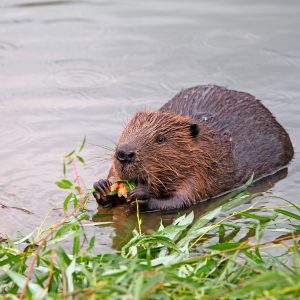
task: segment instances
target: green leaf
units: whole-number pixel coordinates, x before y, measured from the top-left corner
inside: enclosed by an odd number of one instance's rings
[[[168,266],[177,263],[181,264],[180,263],[185,260],[188,259],[189,255],[188,251],[183,251],[185,252],[175,252],[169,255],[160,256],[160,257],[152,259],[151,262],[151,266],[154,267],[160,265]]]
[[[240,205],[248,202],[254,198],[261,195],[260,193],[252,194],[246,191],[245,191],[238,194],[232,198],[229,199],[231,200],[222,205],[222,212],[227,212],[227,211]],[[247,186],[246,184],[238,190],[231,193],[235,193],[242,190],[243,188],[247,188]]]
[[[73,259],[67,268],[65,273],[66,273],[68,288],[68,292],[71,293],[74,291],[73,275],[75,268],[75,258],[74,261]]]
[[[244,243],[240,242],[229,242],[227,243],[221,243],[211,246],[207,247],[210,249],[215,250],[220,250],[220,251],[236,248],[240,246],[240,245]]]
[[[247,183],[238,189],[224,196],[224,199],[228,199],[228,202],[222,205],[207,213],[198,219],[190,228],[186,234],[186,236],[179,241],[178,246],[180,247],[198,238],[201,234],[205,233],[202,228],[209,222],[221,214],[237,206],[245,203],[249,201],[260,194],[251,194],[245,191],[251,183],[253,176],[246,182]]]
[[[77,234],[76,234],[73,239],[73,245],[72,252],[73,256],[79,255],[78,254],[78,253],[80,249],[80,236]]]
[[[132,181],[127,181],[126,185],[129,191],[129,192],[135,188],[136,184]]]
[[[90,239],[89,244],[87,248],[87,251],[90,251],[94,248],[96,237],[94,236]]]
[[[254,277],[251,277],[247,280],[242,283],[238,288],[238,289],[227,295],[226,299],[263,299],[266,294],[268,290],[277,289],[279,292],[285,285],[290,284],[292,288],[292,282],[289,283],[290,278],[286,276],[283,272],[274,271],[268,271]],[[286,297],[281,297],[277,299],[283,299]],[[258,295],[255,297],[249,295]],[[262,292],[264,294],[259,294]],[[287,297],[289,299],[293,299],[288,297]],[[274,297],[271,298],[274,299]]]
[[[300,230],[300,225],[291,224],[291,226],[292,226],[298,230]]]
[[[63,175],[65,178],[66,174],[66,163],[64,159],[63,164]]]
[[[81,152],[85,146],[86,142],[86,136],[85,136],[82,142],[78,152]]]
[[[298,215],[294,213],[284,210],[280,209],[275,209],[276,212],[283,214],[294,219],[300,220],[300,215]]]
[[[68,153],[65,157],[66,158],[68,158],[72,156],[75,152],[75,150],[72,150],[72,151]]]
[[[94,213],[96,214],[92,215],[92,219],[105,218],[111,217],[115,214],[108,213],[107,214],[105,213]]]
[[[239,232],[240,232],[241,228],[236,228],[225,237],[224,241],[221,242],[228,242],[234,239]]]
[[[192,223],[194,219],[194,213],[192,210],[191,213],[190,213],[186,216],[184,215],[176,219],[173,223],[174,225],[183,226],[187,226],[191,224],[192,224]]]
[[[11,270],[7,270],[6,273],[15,283],[20,289],[23,289],[25,285],[26,279],[26,277],[25,276],[15,272]],[[39,295],[41,295],[43,292],[43,288],[37,284],[35,283],[29,282],[28,287],[31,293],[32,293],[33,299],[37,299]]]
[[[67,213],[68,208],[67,210],[68,204],[74,194],[72,193],[68,194],[68,195],[65,199],[63,205],[64,213]]]
[[[117,194],[117,190],[115,190],[110,192],[107,194],[110,196],[116,195]]]
[[[241,212],[240,215],[244,216],[244,217],[258,220],[263,223],[267,222],[275,218],[276,216],[276,214],[271,216],[269,216],[257,215],[252,213],[246,212]]]
[[[247,181],[244,186],[247,188],[253,183],[254,176],[254,172],[253,172],[249,179]]]
[[[132,249],[142,245],[146,245],[147,243],[147,247],[153,247],[153,244],[160,244],[176,251],[178,251],[178,249],[174,242],[170,239],[164,236],[160,235],[153,235],[145,236],[137,235],[132,239],[124,246],[122,248],[122,256],[126,257],[129,255],[128,254],[132,253]]]
[[[73,200],[73,207],[74,209],[77,208],[78,203],[78,199],[76,195],[74,193]]]
[[[0,262],[0,267],[7,265],[13,265],[11,264],[16,265],[21,261],[22,261],[23,264],[23,257],[22,257],[18,255],[9,255],[7,252],[6,256],[9,258],[5,259],[1,259]],[[0,276],[0,281],[1,283],[1,278],[7,275],[4,275]],[[1,286],[0,288],[1,290]]]
[[[82,163],[85,164],[85,162],[83,158],[81,156],[77,155],[76,154],[76,158]]]
[[[257,241],[260,241],[263,237],[265,232],[263,227],[262,226],[260,222],[255,228],[255,237]]]
[[[73,187],[73,183],[68,180],[64,179],[63,179],[60,181],[55,182],[58,187],[62,189],[68,189]]]
[[[58,261],[60,265],[63,270],[67,268],[70,265],[71,261],[71,260],[64,250],[61,246],[59,246],[56,251],[57,256],[58,260]]]
[[[177,247],[181,247],[189,243],[193,240],[200,236],[199,231],[202,232],[204,226],[214,218],[220,214],[222,210],[222,207],[219,207],[207,213],[201,217],[191,226],[187,232],[185,237],[180,240],[177,245],[179,246]]]
[[[263,263],[263,261],[261,257],[257,255],[257,251],[256,250],[256,255],[253,254],[255,253],[245,250],[242,251],[244,255],[245,255],[256,263],[259,264]]]
[[[65,233],[71,231],[74,225],[75,224],[69,223],[65,223],[67,224],[62,225],[57,231],[54,237],[56,238],[61,236]]]
[[[77,216],[78,221],[89,220],[90,218],[89,214],[85,213],[81,213],[81,214]]]
[[[219,241],[220,243],[224,242],[225,234],[225,228],[223,224],[221,224],[219,228]]]
[[[134,296],[134,300],[139,300],[143,298],[141,296],[143,283],[144,278],[144,274],[143,273],[139,273],[136,280],[135,281],[133,296]]]

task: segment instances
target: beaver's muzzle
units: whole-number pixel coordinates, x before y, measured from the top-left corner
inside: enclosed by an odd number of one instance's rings
[[[117,160],[122,163],[130,163],[134,161],[136,156],[136,152],[127,144],[122,144],[116,149],[116,153],[115,155]]]

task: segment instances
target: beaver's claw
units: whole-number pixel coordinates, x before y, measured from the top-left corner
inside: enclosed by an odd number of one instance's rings
[[[146,187],[142,186],[138,186],[134,188],[128,195],[127,201],[130,202],[137,200],[135,199],[142,200],[148,200],[150,198],[150,194],[148,189]]]
[[[93,194],[98,204],[104,206],[108,206],[110,203],[109,196],[111,183],[110,182],[108,179],[102,179],[97,182],[95,182],[93,186],[96,191]]]
[[[139,207],[142,210],[147,209],[148,203],[149,198],[150,200],[150,195],[149,191],[146,187],[142,186],[138,186],[132,190],[128,195],[127,201],[130,202],[131,207],[135,209],[136,209],[136,201],[138,201]]]
[[[140,212],[141,211],[149,210],[148,209],[148,204],[149,204],[148,200],[137,200]],[[137,205],[136,201],[132,201],[130,204],[131,208],[136,211],[137,209]]]

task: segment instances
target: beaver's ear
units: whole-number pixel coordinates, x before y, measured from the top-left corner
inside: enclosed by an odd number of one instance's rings
[[[190,124],[189,126],[189,130],[192,137],[194,138],[198,136],[200,131],[198,124]]]

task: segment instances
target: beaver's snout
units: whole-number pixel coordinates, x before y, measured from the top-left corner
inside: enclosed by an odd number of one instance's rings
[[[130,163],[134,161],[135,159],[136,154],[134,150],[130,148],[127,144],[123,144],[118,147],[116,151],[116,155],[115,155],[117,160],[122,163]]]

